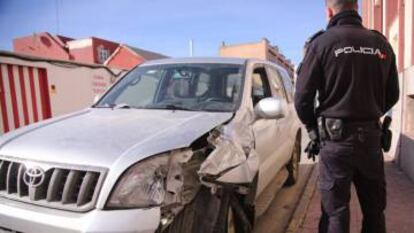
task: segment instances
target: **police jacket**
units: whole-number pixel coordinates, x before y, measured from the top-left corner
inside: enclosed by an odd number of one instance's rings
[[[399,86],[395,55],[388,41],[381,33],[364,28],[361,18],[356,11],[350,10],[335,15],[331,20],[325,32],[316,34],[307,45],[307,50],[298,72],[295,97],[295,107],[302,122],[310,129],[316,127],[316,117],[321,116],[352,121],[366,121],[377,120],[389,111],[399,98]],[[315,99],[318,95],[318,106],[315,110]]]

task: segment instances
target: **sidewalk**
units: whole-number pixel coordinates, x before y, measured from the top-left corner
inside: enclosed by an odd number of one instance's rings
[[[387,182],[387,208],[386,212],[387,228],[387,233],[410,233],[414,232],[414,183],[403,173],[399,169],[399,167],[387,158],[385,167]],[[307,191],[311,193],[309,198],[303,198],[298,206],[302,206],[302,209],[298,209],[292,220],[289,228],[294,230],[298,233],[318,233],[318,223],[321,211],[320,210],[320,197],[317,185],[316,178],[308,183]],[[353,189],[351,204],[350,202],[351,212],[351,233],[359,233],[361,228],[362,215],[355,191]],[[313,176],[317,177],[317,167],[315,167]]]

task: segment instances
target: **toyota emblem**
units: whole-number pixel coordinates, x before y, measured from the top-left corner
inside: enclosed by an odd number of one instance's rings
[[[41,186],[45,178],[45,173],[43,169],[39,167],[29,167],[25,172],[23,176],[23,180],[26,185],[31,188],[35,188]]]

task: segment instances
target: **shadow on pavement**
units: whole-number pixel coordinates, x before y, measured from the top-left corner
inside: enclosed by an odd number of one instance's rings
[[[280,190],[275,196],[273,200],[268,208],[264,214],[257,219],[253,233],[284,233],[287,228],[299,201],[303,194],[304,189],[306,186],[313,169],[314,164],[303,164],[303,162],[300,166],[299,177],[298,181],[294,186],[290,187],[285,187]]]

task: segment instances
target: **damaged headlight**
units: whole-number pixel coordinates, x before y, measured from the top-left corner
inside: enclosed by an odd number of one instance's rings
[[[149,158],[134,165],[127,170],[118,181],[111,195],[107,204],[107,207],[112,208],[144,208],[154,206],[159,206],[164,201],[165,193],[165,181],[168,174],[168,170],[169,154],[167,153]]]

